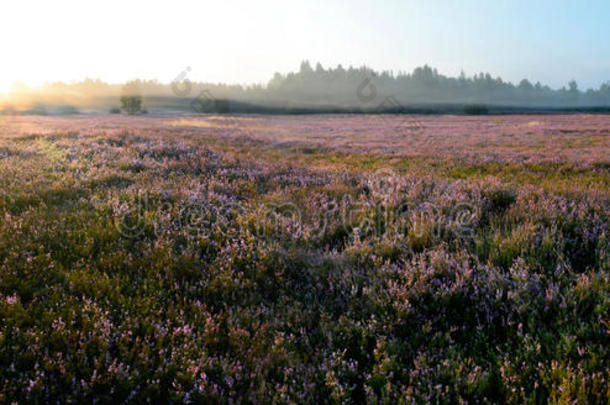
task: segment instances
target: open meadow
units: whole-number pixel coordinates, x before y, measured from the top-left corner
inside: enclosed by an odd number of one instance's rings
[[[610,115],[413,116],[409,115],[153,115],[0,116],[0,402],[165,402],[344,403],[547,403],[607,403],[610,391]]]

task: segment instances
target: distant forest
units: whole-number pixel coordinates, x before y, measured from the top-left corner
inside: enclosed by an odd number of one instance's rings
[[[464,112],[510,111],[522,109],[545,110],[610,110],[610,82],[603,83],[599,89],[580,90],[575,80],[560,89],[552,89],[548,86],[523,80],[516,84],[483,73],[472,76],[447,77],[428,66],[419,67],[410,73],[376,72],[368,67],[352,68],[337,67],[326,69],[318,63],[314,68],[306,61],[301,63],[299,71],[286,74],[276,73],[266,85],[252,85],[248,86],[190,82],[186,73],[173,83],[161,83],[155,80],[137,80],[124,84],[111,84],[89,79],[76,83],[50,83],[40,87],[15,86],[11,95],[4,103],[3,112],[18,111],[26,113],[49,114],[62,113],[69,114],[81,111],[118,111],[120,97],[127,92],[142,98],[144,108],[150,112],[263,112],[275,113],[340,112]]]

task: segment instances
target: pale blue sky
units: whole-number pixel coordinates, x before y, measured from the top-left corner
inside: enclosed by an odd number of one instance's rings
[[[35,85],[48,80],[70,81],[90,77],[118,83],[136,77],[170,81],[189,65],[192,69],[190,79],[244,83],[267,82],[275,71],[285,72],[298,69],[301,60],[319,61],[325,66],[366,64],[376,69],[410,70],[427,63],[445,74],[457,75],[462,69],[469,75],[483,71],[517,83],[523,77],[559,88],[575,78],[583,89],[610,80],[610,0],[571,1],[567,0],[461,0],[428,1],[402,0],[368,1],[313,0],[305,1],[275,0],[175,1],[169,2],[111,0],[97,3],[74,0],[39,1],[23,0],[3,4],[0,19],[0,36],[3,40],[0,62],[0,91],[5,90],[14,79]]]

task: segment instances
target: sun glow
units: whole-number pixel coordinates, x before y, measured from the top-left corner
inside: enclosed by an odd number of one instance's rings
[[[0,79],[0,100],[6,96],[7,96],[10,90],[11,85],[10,81],[5,80],[1,78]]]

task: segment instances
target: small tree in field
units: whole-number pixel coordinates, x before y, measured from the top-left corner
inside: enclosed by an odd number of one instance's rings
[[[144,111],[142,107],[142,98],[140,90],[139,81],[133,81],[125,84],[122,89],[121,94],[120,100],[121,110],[122,110],[129,114],[134,114],[141,113]]]
[[[142,111],[142,100],[141,96],[121,96],[120,100],[121,106],[121,110],[122,110],[129,114],[136,114]]]

